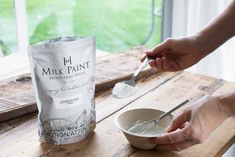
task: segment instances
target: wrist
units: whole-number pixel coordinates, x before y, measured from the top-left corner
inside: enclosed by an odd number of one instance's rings
[[[235,114],[235,92],[231,92],[229,93],[224,94],[217,96],[217,97],[220,103],[219,102],[220,106],[220,107],[223,113],[228,117],[234,116]]]
[[[198,49],[198,51],[200,54],[202,58],[208,55],[211,51],[210,45],[208,44],[209,42],[208,43],[208,38],[204,33],[200,31],[201,32],[199,32],[193,36],[195,41],[195,44]]]

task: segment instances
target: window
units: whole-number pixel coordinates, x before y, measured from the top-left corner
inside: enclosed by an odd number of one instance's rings
[[[16,33],[16,29],[15,24],[16,26],[15,19],[14,8],[14,4],[12,0],[3,0],[1,1],[0,10],[0,57],[11,54],[11,53],[16,51],[17,49],[17,42]]]
[[[127,0],[129,1],[123,0],[88,0],[84,1],[74,0],[69,1],[63,0],[53,1],[55,0],[43,0],[33,1],[27,0],[28,25],[30,34],[29,38],[30,44],[62,35],[76,35],[80,36],[87,35],[94,35],[97,39],[97,48],[103,50],[110,52],[114,52],[128,49],[128,48],[142,44],[147,44],[148,46],[152,46],[158,42],[160,42],[161,32],[161,12],[162,0]]]
[[[78,35],[76,36],[92,35],[96,37],[97,41],[97,49],[98,49],[110,52],[115,52],[122,51],[134,46],[143,45],[147,45],[148,47],[152,47],[161,41],[162,23],[162,12],[163,0],[127,0],[129,1],[123,0],[88,0],[84,1],[74,0],[66,1],[68,0],[60,0],[56,1],[52,0],[4,0],[1,6],[0,16],[1,22],[4,21],[4,27],[1,23],[0,36],[2,41],[3,39],[4,44],[1,48],[5,55],[15,52],[18,44],[19,50],[21,46],[29,43],[31,44],[63,35]],[[16,13],[16,22],[15,24],[14,9]],[[15,3],[15,9],[13,6],[13,2]],[[18,42],[16,39],[16,33],[18,38]],[[25,17],[25,21],[21,22]],[[27,42],[23,41],[27,38]]]

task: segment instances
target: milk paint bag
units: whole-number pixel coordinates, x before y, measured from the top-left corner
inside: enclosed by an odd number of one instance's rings
[[[29,53],[31,72],[36,100],[39,113],[38,118],[38,131],[41,142],[47,142],[53,144],[65,144],[79,141],[85,138],[90,132],[94,130],[96,122],[95,117],[95,104],[94,100],[95,84],[94,85],[95,77],[95,39],[92,37],[60,37],[55,39],[54,39],[30,46],[28,51]]]

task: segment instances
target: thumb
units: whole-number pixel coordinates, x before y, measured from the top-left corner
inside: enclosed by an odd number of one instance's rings
[[[168,39],[166,40],[160,44],[155,47],[152,51],[147,52],[147,56],[151,56],[162,57],[162,53],[163,53],[171,48],[171,47],[173,40],[174,39]]]
[[[145,54],[141,57],[140,61],[143,62],[148,55],[147,54],[152,52],[150,51],[152,50],[147,50],[146,53],[146,54]]]
[[[183,112],[179,115],[174,118],[171,123],[165,130],[168,132],[170,132],[182,127],[183,126],[185,122],[189,121],[190,117],[190,115],[189,111],[185,111]]]

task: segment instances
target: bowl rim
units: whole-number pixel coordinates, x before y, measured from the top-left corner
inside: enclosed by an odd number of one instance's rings
[[[160,110],[152,108],[136,108],[134,109],[129,109],[124,111],[120,113],[116,116],[114,122],[115,120],[115,125],[121,130],[125,133],[129,134],[133,136],[141,137],[146,138],[152,138],[157,137],[162,135],[163,134],[150,135],[146,135],[136,134],[128,131],[122,128],[118,122],[118,118],[123,114],[129,111],[136,110],[143,110],[141,109],[153,110],[165,112],[165,111]]]

